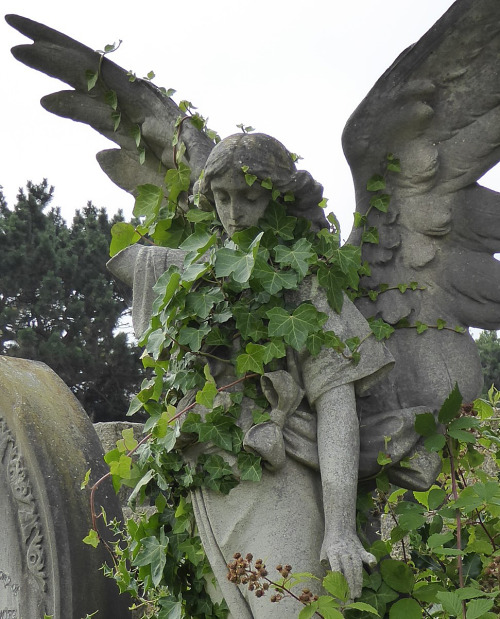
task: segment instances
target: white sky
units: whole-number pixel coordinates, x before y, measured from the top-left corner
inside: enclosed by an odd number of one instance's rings
[[[190,99],[222,137],[238,131],[236,124],[243,122],[280,139],[288,148],[305,158],[300,164],[325,186],[325,194],[342,222],[344,239],[351,228],[354,199],[350,174],[341,149],[341,132],[348,118],[376,80],[403,49],[420,38],[451,5],[452,0],[403,0],[391,3],[386,0],[255,0],[245,3],[234,0],[191,0],[185,3],[142,1],[136,14],[123,3],[88,0],[84,2],[25,0],[2,0],[3,13],[17,13],[53,27],[97,50],[121,38],[122,46],[111,58],[118,64],[143,76],[154,69],[156,85],[177,89],[174,100]],[[0,171],[0,183],[11,207],[18,189],[29,179],[37,183],[45,176],[56,188],[54,206],[61,206],[66,220],[89,200],[111,212],[123,207],[126,216],[130,216],[134,199],[111,183],[96,163],[94,153],[112,144],[87,127],[46,113],[38,103],[41,96],[64,88],[60,83],[15,61],[9,51],[12,46],[29,41],[2,21],[0,25],[0,65],[3,85],[1,99],[3,144]]]

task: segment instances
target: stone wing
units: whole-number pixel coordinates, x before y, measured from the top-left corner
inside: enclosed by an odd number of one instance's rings
[[[382,284],[393,286],[415,282],[424,289],[402,294],[398,289],[360,299],[359,305],[365,315],[378,315],[393,324],[403,319],[434,324],[439,317],[456,325],[493,329],[500,328],[500,264],[493,255],[500,250],[500,194],[479,185],[477,180],[500,160],[500,2],[496,0],[458,0],[448,11],[418,42],[403,53],[377,82],[349,120],[344,131],[343,146],[354,177],[358,214],[368,216],[366,225],[378,228],[379,244],[363,243],[363,256],[372,265],[372,276],[363,281],[366,288],[375,290]],[[392,197],[387,214],[369,206],[371,194],[365,189],[368,179],[383,170],[387,153],[393,153],[401,162],[401,173],[387,173],[385,192]],[[353,229],[349,242],[360,243],[363,227]]]
[[[44,25],[18,15],[7,15],[6,20],[10,25],[31,39],[33,43],[13,47],[12,52],[16,59],[33,68],[68,84],[73,89],[54,93],[42,98],[41,103],[45,109],[57,115],[88,124],[107,138],[119,145],[120,149],[103,150],[97,154],[98,161],[104,171],[116,185],[135,195],[136,185],[147,183],[163,185],[165,172],[174,167],[174,148],[172,144],[178,119],[185,116],[175,102],[147,80],[137,79],[130,81],[129,73],[101,54],[65,35]],[[186,149],[182,160],[191,167],[191,182],[196,181],[214,144],[208,136],[188,122],[183,122],[181,139]],[[88,73],[99,74],[95,85],[89,90]],[[119,113],[120,121],[116,128]]]

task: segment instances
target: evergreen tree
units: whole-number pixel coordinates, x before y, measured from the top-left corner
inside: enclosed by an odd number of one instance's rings
[[[127,344],[127,335],[117,330],[126,308],[124,290],[106,270],[105,264],[109,256],[110,229],[114,222],[121,219],[121,214],[110,221],[104,209],[97,209],[89,202],[83,210],[76,212],[71,227],[66,224],[57,208],[48,209],[54,192],[45,179],[40,185],[28,182],[26,191],[20,190],[15,207],[10,211],[0,190],[0,354],[42,361],[51,367],[68,385],[93,421],[107,421],[125,418],[130,394],[137,390],[140,379],[138,351]]]
[[[484,379],[483,395],[486,395],[492,384],[498,389],[500,389],[500,340],[496,331],[483,331],[476,342],[478,347]]]

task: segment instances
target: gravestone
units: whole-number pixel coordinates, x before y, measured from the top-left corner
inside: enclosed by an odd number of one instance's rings
[[[91,480],[96,480],[106,472],[99,441],[90,421],[76,399],[63,382],[45,364],[0,356],[0,619],[44,619],[44,614],[59,619],[80,619],[97,611],[107,619],[125,619],[129,616],[127,598],[119,596],[115,583],[105,577],[99,568],[111,559],[101,544],[97,550],[81,542],[91,527],[88,489],[80,490],[87,469],[92,468]],[[105,484],[98,492],[98,509],[103,506],[109,518],[120,517],[120,509],[112,488]]]

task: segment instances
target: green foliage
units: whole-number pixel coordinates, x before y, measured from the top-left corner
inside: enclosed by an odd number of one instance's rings
[[[130,405],[130,414],[142,408],[150,415],[145,427],[148,439],[126,452],[121,445],[107,456],[114,485],[134,485],[133,502],[149,498],[157,508],[156,514],[143,517],[139,523],[129,521],[115,550],[116,568],[110,571],[120,588],[144,603],[153,617],[226,617],[227,609],[210,601],[203,584],[210,571],[198,537],[189,498],[191,490],[203,486],[226,494],[242,480],[259,481],[262,471],[259,458],[243,450],[243,434],[237,423],[243,399],[253,400],[255,424],[266,420],[258,379],[265,371],[279,369],[287,347],[315,355],[324,347],[330,347],[355,363],[360,359],[360,337],[343,342],[334,333],[323,330],[327,317],[307,300],[293,302],[289,291],[298,290],[305,277],[316,276],[333,311],[341,311],[344,294],[376,296],[392,288],[405,295],[420,288],[417,282],[402,283],[367,292],[359,289],[360,276],[369,275],[369,266],[361,263],[361,247],[339,245],[339,234],[309,232],[308,223],[287,214],[286,203],[294,196],[277,194],[271,179],[260,179],[242,169],[248,185],[259,183],[270,191],[270,203],[258,227],[236,233],[230,241],[220,235],[220,225],[210,206],[186,208],[182,196],[188,186],[188,173],[180,166],[166,180],[166,188],[143,187],[134,213],[142,219],[137,231],[159,245],[183,248],[187,253],[182,271],[173,266],[158,280],[151,327],[144,337],[143,363],[152,373]],[[479,421],[463,408],[460,394],[456,388],[438,413],[439,425],[431,412],[417,417],[416,426],[429,450],[443,454],[443,472],[431,490],[411,495],[391,486],[383,473],[377,480],[376,509],[388,512],[396,521],[387,542],[378,541],[369,549],[379,559],[379,570],[365,574],[362,598],[351,604],[343,575],[329,573],[322,584],[329,595],[302,599],[291,590],[302,581],[300,574],[293,578],[286,572],[279,581],[266,580],[280,595],[293,595],[305,608],[296,607],[300,619],[313,616],[354,619],[377,616],[392,619],[420,617],[422,613],[442,619],[455,616],[490,617],[499,588],[490,576],[497,568],[499,503],[498,484],[479,468],[486,455],[498,459],[498,439],[491,402],[477,401]],[[389,206],[384,175],[371,178],[366,188],[373,194],[368,208],[386,212]],[[180,452],[186,445],[210,442],[217,451],[202,449],[196,463],[186,463]],[[211,367],[231,366],[235,377],[226,385],[218,385],[211,374]],[[372,336],[380,340],[390,337],[395,327],[375,318],[371,322]],[[362,243],[378,243],[378,234],[361,215],[355,224],[362,228]],[[399,324],[396,328],[413,328],[420,334],[430,328],[452,330],[440,319],[435,325]],[[399,161],[389,154],[386,173],[399,171]],[[402,558],[389,557],[397,544],[402,545]],[[360,504],[369,505],[373,497],[362,497]]]
[[[478,349],[484,378],[483,397],[486,397],[489,390],[493,384],[496,389],[500,389],[500,340],[496,331],[483,331],[479,336],[476,342]]]
[[[62,378],[75,394],[89,415],[97,422],[123,418],[127,410],[129,397],[139,384],[138,354],[127,343],[126,334],[115,332],[126,307],[124,293],[105,268],[111,225],[127,225],[115,218],[110,222],[104,210],[98,210],[89,203],[82,211],[75,214],[71,227],[67,226],[58,209],[48,209],[52,196],[52,189],[45,181],[39,185],[28,183],[26,191],[20,190],[13,210],[0,200],[0,354],[31,359],[45,362]]]

